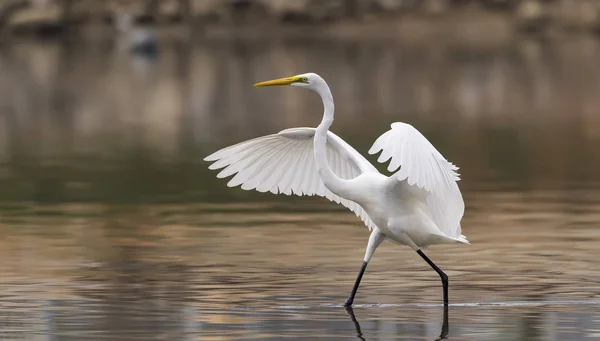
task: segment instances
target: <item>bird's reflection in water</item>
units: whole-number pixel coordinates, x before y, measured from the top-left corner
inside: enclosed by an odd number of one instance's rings
[[[363,341],[367,341],[366,340],[363,336],[361,328],[359,323],[356,318],[352,307],[350,306],[346,306],[345,309],[347,313],[351,318],[351,319],[354,324],[356,332],[357,338]]]
[[[449,331],[448,312],[448,305],[444,305],[443,314],[443,321],[439,338],[436,339],[436,341],[447,339]],[[353,308],[349,306],[344,308],[354,324],[357,338],[363,341],[366,341],[365,337],[364,337],[359,323],[354,313]]]

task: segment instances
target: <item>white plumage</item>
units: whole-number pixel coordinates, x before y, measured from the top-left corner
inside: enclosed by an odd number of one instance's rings
[[[276,194],[320,196],[347,207],[359,217],[371,231],[375,225],[369,216],[361,206],[352,201],[343,198],[333,193],[325,186],[318,173],[314,155],[314,142],[315,128],[291,128],[278,133],[246,141],[220,150],[206,157],[204,161],[216,161],[208,167],[213,170],[225,168],[216,175],[220,178],[225,178],[235,174],[228,183],[228,187],[240,186],[244,190],[254,190]],[[465,237],[461,235],[460,221],[464,212],[464,203],[456,182],[460,179],[456,172],[458,168],[444,158],[422,134],[409,124],[397,122],[392,124],[392,128],[377,139],[369,151],[369,154],[381,153],[377,161],[383,163],[390,161],[388,171],[393,172],[398,170],[393,176],[400,182],[405,181],[410,185],[424,190],[425,201],[429,206],[432,218],[441,232],[448,238],[466,242]],[[326,149],[327,161],[333,172],[341,179],[354,179],[365,172],[379,173],[375,167],[352,147],[332,132],[328,130]]]
[[[333,98],[329,88],[321,77],[312,73],[260,83],[255,86],[288,85],[308,88],[317,92],[321,97],[325,109],[323,120],[317,128],[295,128],[284,130],[278,133],[250,140],[222,149],[206,157],[205,161],[211,161],[210,169],[222,169],[216,177],[223,178],[232,176],[227,185],[231,187],[240,186],[244,190],[254,190],[276,194],[320,196],[343,205],[360,217],[371,233],[362,268],[353,291],[346,304],[352,304],[362,274],[377,247],[386,239],[410,246],[422,256],[440,275],[444,284],[444,300],[447,304],[447,276],[422,253],[421,249],[432,244],[456,241],[469,243],[461,233],[461,221],[465,207],[457,182],[459,178],[456,166],[446,160],[420,132],[409,124],[397,122],[391,125],[391,129],[380,136],[369,150],[369,154],[381,153],[377,162],[389,162],[387,170],[393,174],[389,177],[381,174],[369,161],[339,137],[327,129],[333,124],[334,109]]]
[[[213,170],[225,168],[216,177],[223,178],[236,174],[228,183],[229,187],[241,186],[244,190],[256,190],[260,192],[270,192],[274,194],[320,196],[347,207],[359,217],[370,230],[375,226],[364,210],[356,203],[334,194],[325,186],[318,173],[313,150],[314,145],[313,140],[316,128],[291,128],[272,135],[261,137],[240,143],[220,150],[206,157],[204,161],[216,161],[208,168]],[[328,162],[335,174],[343,179],[353,179],[364,172],[377,170],[353,148],[332,132],[328,132],[327,153]]]
[[[457,183],[460,179],[456,172],[459,168],[447,161],[419,131],[409,124],[397,122],[391,125],[391,129],[378,138],[367,153],[372,154],[381,153],[377,161],[383,163],[390,161],[387,170],[393,172],[400,168],[394,175],[399,181],[406,181],[409,185],[424,189],[427,203],[431,212],[432,217],[439,229],[448,237],[466,242],[466,238],[461,235],[460,221],[464,213],[464,203]]]

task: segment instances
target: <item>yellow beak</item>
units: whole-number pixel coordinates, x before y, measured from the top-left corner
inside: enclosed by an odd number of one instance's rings
[[[291,77],[283,78],[272,80],[261,82],[254,84],[254,87],[276,86],[287,85],[300,81],[300,77],[298,76],[293,76]]]

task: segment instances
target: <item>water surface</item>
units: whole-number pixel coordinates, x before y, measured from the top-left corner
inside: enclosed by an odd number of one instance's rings
[[[389,43],[385,42],[317,41],[231,41],[165,42],[156,58],[133,56],[109,43],[24,43],[4,46],[0,52],[0,289],[0,335],[6,340],[130,340],[134,339],[215,340],[436,340],[447,326],[449,340],[587,340],[600,339],[600,268],[598,247],[600,214],[600,92],[599,41],[586,39],[550,42],[518,41],[509,46],[491,47]],[[324,76],[333,88],[338,113],[333,130],[364,153],[393,120],[411,123],[422,131],[448,159],[460,165],[466,210],[462,228],[472,245],[440,245],[426,252],[450,276],[450,304],[445,325],[439,278],[411,249],[385,243],[377,251],[362,282],[352,314],[341,307],[353,283],[363,256],[369,232],[353,214],[320,198],[279,197],[227,188],[201,159],[218,148],[290,127],[317,125],[321,114],[319,99],[300,89],[253,89],[253,82],[312,70]]]

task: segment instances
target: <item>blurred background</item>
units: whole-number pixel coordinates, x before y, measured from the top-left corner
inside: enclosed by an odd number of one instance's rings
[[[350,291],[367,245],[368,231],[352,213],[321,198],[286,197],[228,188],[202,158],[225,146],[292,127],[317,125],[323,113],[317,95],[297,89],[253,89],[254,82],[308,72],[320,73],[332,88],[337,110],[333,130],[364,155],[373,142],[396,121],[408,122],[421,131],[445,157],[459,166],[466,209],[462,229],[473,245],[435,245],[427,254],[450,276],[449,340],[600,340],[600,229],[600,1],[594,0],[241,0],[1,0],[0,7],[0,290],[0,337],[5,340],[136,339],[205,340],[435,340],[442,329],[441,289],[438,277],[410,248],[384,244],[371,261],[357,296],[354,322],[340,306]]]

